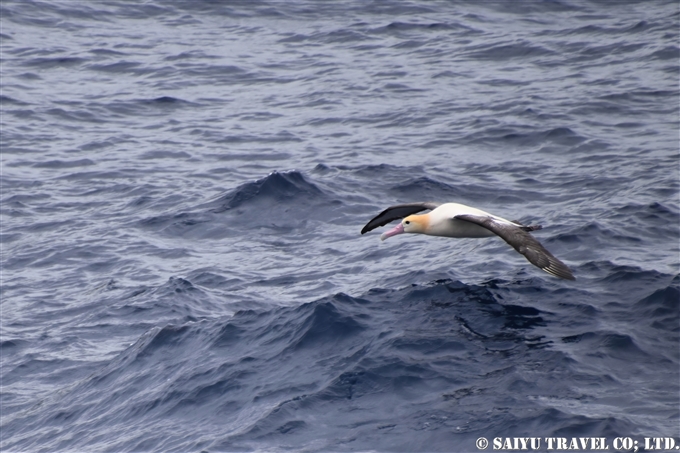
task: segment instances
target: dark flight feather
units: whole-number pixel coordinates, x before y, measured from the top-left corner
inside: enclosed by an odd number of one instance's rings
[[[521,254],[525,256],[527,260],[544,271],[557,277],[569,280],[576,280],[568,266],[552,255],[543,245],[520,226],[511,225],[504,222],[497,221],[491,217],[464,214],[455,216],[454,218],[471,222],[488,229],[500,237],[517,251]]]
[[[417,203],[412,203],[397,205],[389,207],[368,222],[361,231],[361,235],[374,229],[385,225],[390,222],[394,221],[425,210],[432,210],[439,206],[439,203],[427,202],[421,202]]]

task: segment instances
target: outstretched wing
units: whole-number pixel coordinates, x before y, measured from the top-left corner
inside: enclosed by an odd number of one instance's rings
[[[569,280],[576,280],[568,266],[556,258],[537,240],[519,226],[496,220],[492,217],[463,214],[453,218],[471,222],[481,226],[493,232],[513,247],[516,251],[525,256],[527,260],[544,271],[557,277]]]
[[[440,205],[439,203],[427,202],[422,202],[418,203],[411,203],[392,206],[387,208],[367,223],[360,232],[363,234],[381,226],[383,226],[392,221],[406,217],[424,210],[430,210],[434,209]]]

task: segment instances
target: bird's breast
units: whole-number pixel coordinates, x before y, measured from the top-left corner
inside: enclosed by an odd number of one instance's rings
[[[427,231],[427,235],[460,238],[481,238],[494,236],[495,234],[489,230],[481,226],[464,220],[454,219],[447,219],[430,225]]]

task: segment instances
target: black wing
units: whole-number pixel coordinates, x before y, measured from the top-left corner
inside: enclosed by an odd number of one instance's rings
[[[427,202],[422,202],[418,203],[411,203],[392,206],[387,208],[367,223],[360,232],[363,234],[381,226],[383,226],[392,221],[406,217],[424,210],[434,209],[440,205],[439,203]]]
[[[569,280],[576,280],[569,267],[556,258],[537,240],[527,232],[520,227],[496,221],[492,217],[463,214],[455,216],[454,218],[468,221],[476,224],[488,229],[500,237],[521,254],[525,256],[527,260],[544,271],[557,277]]]

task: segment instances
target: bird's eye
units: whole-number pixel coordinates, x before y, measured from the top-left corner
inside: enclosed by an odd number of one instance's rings
[[[405,221],[404,224],[409,225],[410,223],[410,221]]]

